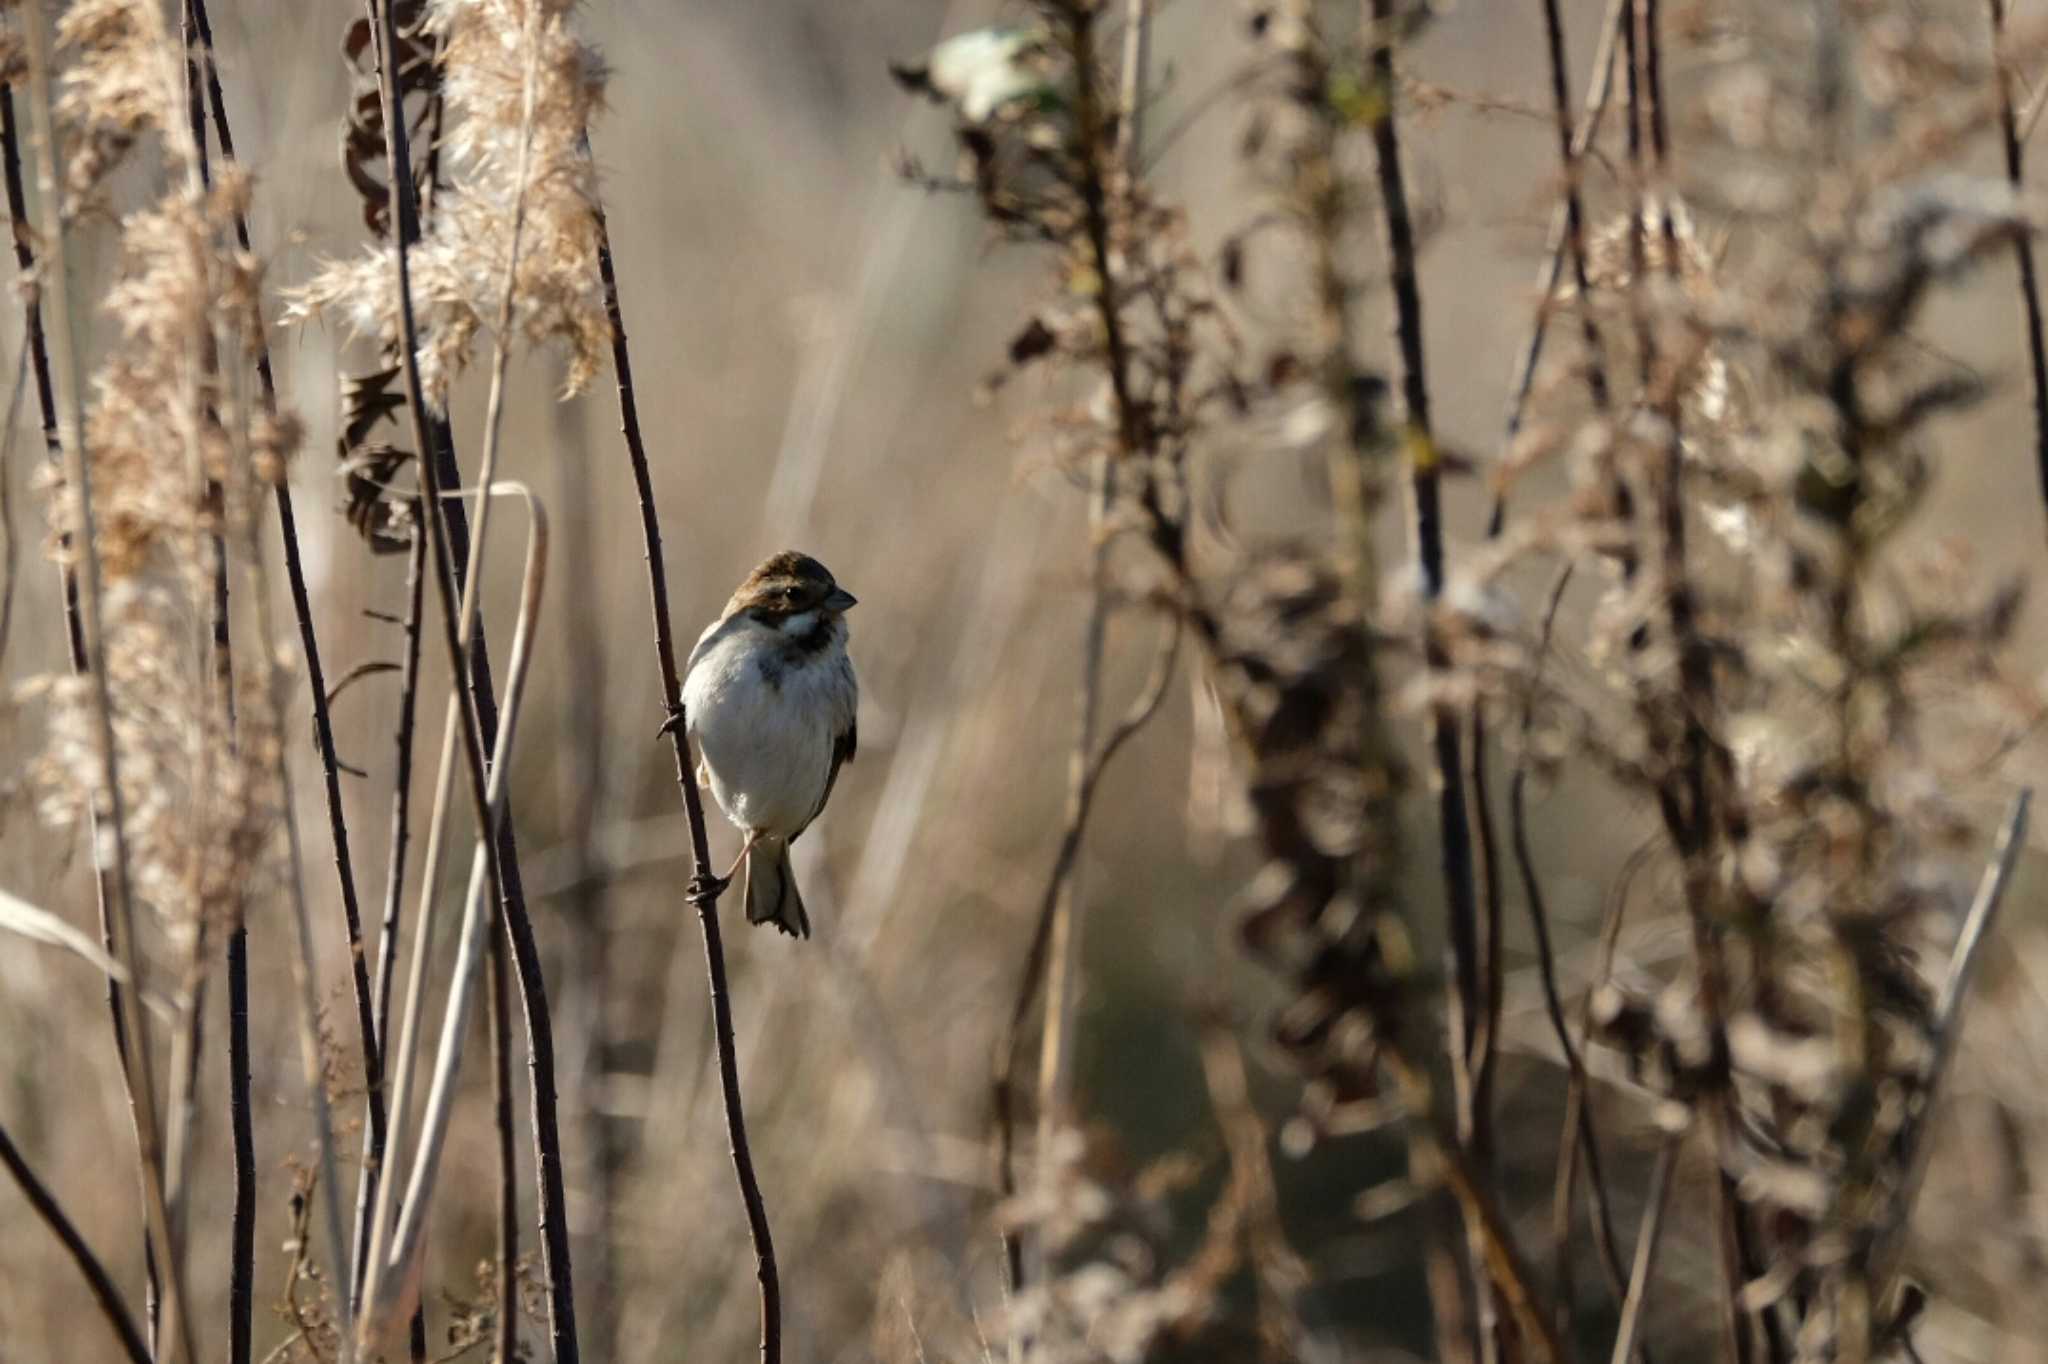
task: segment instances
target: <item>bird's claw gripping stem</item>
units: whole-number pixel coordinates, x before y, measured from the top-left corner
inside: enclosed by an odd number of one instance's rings
[[[689,880],[686,898],[689,903],[700,909],[708,909],[714,906],[717,899],[730,884],[731,877],[718,877],[700,869]]]

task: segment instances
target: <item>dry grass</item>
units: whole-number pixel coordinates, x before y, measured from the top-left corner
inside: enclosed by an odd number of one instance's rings
[[[213,9],[235,160],[195,141],[178,5],[78,0],[53,24],[68,273],[24,294],[77,331],[46,400],[78,392],[82,443],[7,441],[20,550],[5,630],[0,890],[97,937],[94,820],[124,990],[119,1058],[103,959],[0,933],[0,1123],[166,1359],[219,1356],[236,1333],[230,945],[247,942],[254,1185],[250,1359],[410,1358],[403,1305],[420,1303],[427,1358],[567,1353],[566,1260],[582,1359],[744,1358],[758,1348],[760,1292],[731,1160],[665,709],[597,255],[608,227],[680,647],[766,551],[801,545],[855,592],[862,752],[799,858],[819,937],[726,936],[736,1077],[779,1271],[783,1359],[1462,1359],[2001,1360],[2038,1357],[2048,984],[2033,831],[1999,864],[1993,846],[2040,767],[2043,504],[2014,257],[2043,216],[2004,155],[2031,128],[2048,35],[2021,6],[1997,77],[1986,5],[1564,3],[1565,103],[1577,105],[1607,13],[1628,26],[1554,274],[1543,236],[1565,186],[1541,0],[1422,10],[1397,3],[630,6],[431,0],[404,73],[425,226],[407,250],[423,394],[444,408],[455,460],[433,482],[529,485],[555,528],[533,672],[503,775],[511,834],[473,873],[510,902],[496,1026],[457,1075],[418,1269],[395,1263],[358,1352],[354,1204],[372,1122],[365,1078],[401,1064],[362,1024],[407,1014],[378,998],[381,910],[399,906],[401,986],[420,904],[459,893],[506,676],[523,587],[521,533],[451,515],[445,555],[406,555],[437,410],[410,415],[395,265],[372,56],[336,61],[356,8]],[[123,1358],[79,1267],[11,1181],[0,1190],[0,1356]],[[992,20],[1033,28],[1004,98],[963,111],[921,53]],[[0,11],[36,252],[47,259],[22,9]],[[327,687],[339,804],[331,821],[291,587],[302,566]],[[470,548],[497,688],[448,685]],[[1996,910],[1967,990],[1949,988],[1950,954],[1971,902]],[[416,1010],[439,1020],[458,952],[441,914]],[[400,716],[447,706],[454,726],[399,766]],[[344,825],[364,966],[353,970],[330,828]],[[1548,309],[1547,344],[1502,438],[1529,324]],[[420,1144],[418,1103],[388,1115],[401,1180]],[[367,197],[330,154],[353,106]],[[296,563],[279,552],[278,480],[296,506]],[[518,1063],[540,1038],[560,1113]],[[35,348],[18,307],[0,330],[8,361]],[[1053,1022],[1039,1075],[1040,973],[1050,964]],[[20,422],[46,401],[30,363]],[[482,915],[465,947],[484,987]]]

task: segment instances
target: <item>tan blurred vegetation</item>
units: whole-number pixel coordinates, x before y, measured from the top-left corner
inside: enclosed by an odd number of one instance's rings
[[[665,530],[678,633],[687,644],[753,562],[784,546],[815,553],[862,602],[850,620],[863,693],[860,755],[798,859],[818,938],[728,930],[748,1118],[780,1255],[791,1360],[950,1358],[1004,1307],[986,1150],[988,1067],[1060,830],[1088,576],[1084,485],[1050,458],[1039,413],[1068,389],[1028,373],[987,403],[976,392],[1052,275],[1046,259],[994,249],[968,198],[920,194],[892,170],[900,149],[950,162],[945,116],[892,87],[885,64],[1009,11],[960,1],[617,2],[580,14],[613,70],[595,139]],[[755,1348],[754,1270],[722,1125],[684,827],[665,743],[636,519],[608,373],[585,397],[557,403],[560,371],[517,359],[504,468],[549,499],[558,532],[539,669],[514,762],[513,802],[554,1008],[585,1358],[741,1360]],[[1275,1129],[1293,1112],[1296,1082],[1263,1037],[1283,989],[1237,950],[1231,897],[1257,861],[1191,751],[1187,674],[1108,776],[1080,863],[1090,907],[1078,1019],[1077,1107],[1104,1172],[1191,1157],[1168,1245],[1193,1246],[1228,1161],[1199,1043],[1218,1001],[1250,1055],[1253,1099]],[[1491,462],[1557,178],[1536,4],[1451,5],[1402,58],[1435,97],[1404,113],[1440,443]],[[1921,1345],[1927,1360],[2048,1358],[2040,1304],[2010,1296],[2040,1275],[2047,1213],[2026,1173],[2048,1147],[2042,1080],[2048,1006],[2038,867],[2023,864],[1963,1054],[1923,1215],[1926,1272],[1941,1288]],[[0,939],[0,1115],[127,1290],[142,1280],[133,1144],[100,981],[83,962]],[[213,17],[238,148],[254,174],[252,229],[272,295],[362,242],[358,202],[336,168],[347,5],[220,2]],[[1965,558],[1980,581],[2037,573],[2043,545],[2012,272],[2002,257],[1938,300],[1918,339],[1991,380],[1989,401],[1940,425],[1943,456],[1911,541]],[[1277,1159],[1283,1221],[1316,1277],[1300,1311],[1339,1359],[1430,1354],[1416,1214],[1359,1222],[1348,1200],[1401,1166],[1393,1136]],[[291,473],[329,677],[397,653],[396,630],[364,614],[404,609],[404,557],[370,558],[334,510],[338,374],[368,362],[336,329],[274,330],[280,391],[308,425]],[[1195,247],[1210,254],[1256,210],[1237,150],[1243,110],[1223,87],[1250,55],[1239,4],[1177,0],[1160,7],[1153,54],[1160,70],[1158,193],[1186,205]],[[257,1358],[280,1343],[291,1171],[313,1159],[290,1011],[283,909],[251,913],[259,1176]],[[1657,829],[1647,804],[1580,772],[1542,789],[1532,817],[1570,986],[1591,980],[1590,939],[1619,864]],[[1525,1244],[1544,1244],[1559,1099],[1519,911],[1512,913],[1502,1152]],[[83,1288],[15,1196],[0,1184],[0,1361],[113,1359]],[[477,1300],[495,1212],[488,1073],[474,1065],[457,1115],[429,1263],[430,1341]],[[28,765],[43,743],[35,706],[0,707],[0,886],[92,928],[89,849],[39,822]],[[302,684],[285,718],[346,1153],[362,1145],[343,946]],[[394,681],[367,677],[335,703],[355,864],[370,917],[388,840]],[[203,1061],[189,1274],[203,1353],[217,1354],[227,1279],[226,1084],[217,1053]],[[20,560],[7,684],[67,668],[55,576],[44,558],[25,419],[12,476]],[[1692,1226],[1666,1248],[1657,1358],[1685,1358],[1712,1299],[1706,1242]],[[1247,516],[1276,527],[1325,516],[1321,479],[1278,462],[1248,495]],[[2035,778],[2039,746],[2019,745],[1955,796],[1989,838],[2012,787]],[[1144,676],[1153,624],[1130,611],[1111,623],[1107,693],[1116,708]],[[1452,553],[1479,541],[1490,493],[1480,476],[1447,487]],[[517,587],[516,543],[495,541],[484,606],[503,648]],[[1657,1138],[1632,1122],[1609,1137],[1616,1168],[1639,1187]],[[1716,69],[1704,45],[1667,56],[1680,108]],[[1676,907],[1631,936],[1626,951],[1652,963],[1676,953]],[[2021,673],[2039,673],[2048,631],[2037,593],[2013,644]],[[524,1248],[536,1255],[524,1089],[517,1103]],[[1582,78],[1603,2],[1565,6]],[[482,373],[456,388],[457,441],[481,426]],[[1369,365],[1385,368],[1386,295],[1367,293]],[[428,647],[422,716],[438,716],[446,664]],[[80,279],[96,292],[111,261],[88,246]],[[1988,136],[1957,167],[2000,173]],[[1675,897],[1676,871],[1659,867],[1646,899]],[[21,321],[7,308],[0,354],[16,355]],[[1547,497],[1565,481],[1542,469],[1523,486]],[[1250,1289],[1232,1288],[1224,1312],[1251,1315]],[[1612,1312],[1582,1270],[1588,1312]],[[204,1029],[225,1030],[213,989]],[[1510,579],[1532,601],[1540,574]]]

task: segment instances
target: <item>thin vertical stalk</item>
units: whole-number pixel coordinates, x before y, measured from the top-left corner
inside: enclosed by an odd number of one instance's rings
[[[513,1123],[511,1005],[507,968],[506,932],[501,918],[493,918],[489,948],[489,1017],[498,1174],[495,1343],[494,1364],[518,1364],[517,1306],[518,1206],[516,1187],[516,1155]]]
[[[343,914],[358,1035],[364,1067],[365,1101],[373,1163],[382,1149],[387,1129],[381,1053],[372,1006],[357,889],[326,682],[297,532],[295,510],[288,479],[277,479],[272,490],[283,563],[307,677],[317,750],[321,766],[331,851]],[[201,53],[208,108],[224,163],[234,164],[236,156],[206,0],[185,0],[187,21]],[[231,1270],[231,1302],[244,1305],[253,1299],[253,1229],[246,1241],[237,1236]],[[277,415],[276,387],[267,338],[259,323],[254,340],[260,397],[267,415]],[[238,246],[246,252],[253,248],[246,215],[238,208],[232,218]],[[242,1156],[254,1157],[237,1146],[237,1197],[246,1177],[253,1205],[254,1172],[240,1169]],[[238,1063],[230,1052],[231,1084],[245,1084],[249,1075],[246,1053]],[[192,115],[195,140],[203,149],[205,142],[195,95]]]
[[[1418,570],[1425,603],[1434,601],[1443,589],[1446,569],[1439,457],[1432,430],[1415,236],[1400,157],[1392,44],[1401,7],[1397,0],[1372,0],[1371,70],[1384,104],[1371,129],[1391,272],[1400,385],[1405,409],[1403,444],[1409,468]],[[1447,705],[1432,708],[1432,749],[1439,781],[1438,820],[1453,982],[1451,1056],[1459,1103],[1458,1139],[1468,1150],[1485,1151],[1490,1145],[1490,1115],[1475,1090],[1473,1067],[1484,995],[1481,978],[1479,919],[1472,838],[1457,717]],[[1490,1277],[1475,1265],[1474,1281],[1480,1292],[1481,1358],[1491,1361],[1498,1353]],[[1434,672],[1448,667],[1448,653],[1425,620],[1424,658]]]
[[[253,1274],[256,1204],[256,1162],[251,1101],[250,1009],[247,923],[236,922],[227,942],[226,978],[229,1040],[229,1099],[234,1191],[231,1215],[229,1295],[230,1364],[250,1364],[253,1336]]]
[[[141,999],[146,980],[131,889],[129,851],[106,658],[101,578],[75,341],[69,313],[68,278],[46,18],[37,6],[24,7],[31,91],[39,127],[36,158],[46,256],[43,282],[50,300],[49,335],[64,471],[64,489],[74,560],[79,566],[79,610],[101,789],[93,806],[104,804],[105,816],[97,831],[109,844],[110,855],[95,849],[95,860],[108,862],[106,918],[114,930],[117,956],[128,973],[129,988],[117,993],[127,1037],[123,1059],[134,1103],[148,1232],[163,1255],[163,1330],[172,1360],[195,1358],[182,1289],[182,1265],[172,1252],[151,1038]]]
[[[391,832],[376,970],[374,1018],[381,1072],[388,1069],[391,990],[399,948],[406,861],[410,845],[410,802],[421,654],[420,635],[426,567],[427,539],[418,518],[425,513],[415,502],[413,531],[408,552],[407,607],[402,626],[404,644],[398,714],[394,735],[396,758],[394,767]],[[374,1126],[369,1134],[369,1148],[359,1178],[352,1249],[359,1287],[367,1273],[369,1218],[386,1153],[386,1128]],[[413,1325],[416,1337],[424,1337],[423,1305],[415,1308]]]
[[[1567,105],[1569,88],[1562,21],[1557,0],[1543,0],[1554,112],[1558,125],[1565,189],[1552,217],[1539,287],[1540,300],[1528,337],[1519,356],[1511,387],[1502,450],[1510,456],[1524,421],[1567,258],[1572,261],[1581,317],[1581,336],[1588,349],[1588,389],[1597,409],[1605,411],[1611,400],[1604,349],[1591,309],[1592,296],[1585,255],[1580,167],[1598,131],[1611,97],[1617,41],[1629,21],[1629,0],[1609,0],[1593,65],[1594,74],[1575,127]],[[1490,539],[1504,529],[1507,496],[1497,493],[1486,530]]]
[[[204,966],[209,948],[208,923],[202,911],[195,926],[186,969],[191,993],[173,1040],[169,1074],[171,1097],[168,1135],[169,1201],[180,1255],[185,1245],[188,1212],[185,1188],[203,1053],[201,1037],[206,989]],[[208,640],[218,721],[231,762],[238,746],[230,616],[229,554],[221,527],[216,525],[202,537],[211,568],[211,608]],[[211,191],[213,180],[207,144],[200,57],[193,0],[187,0],[182,10],[181,43],[187,125],[184,131],[191,142],[187,191],[196,197]],[[221,485],[204,473],[196,444],[187,442],[195,495],[203,505],[223,505]],[[193,736],[198,745],[195,790],[208,788],[207,769],[214,761],[211,727],[203,727]],[[194,339],[199,363],[210,369],[218,365],[219,348],[203,323]],[[199,416],[200,397],[196,373],[185,395]],[[229,1085],[239,1084],[231,1024]],[[247,929],[242,906],[237,903],[235,928]],[[209,404],[203,415],[211,422],[219,416]]]
[[[278,517],[282,557],[307,673],[317,752],[321,762],[332,852],[348,941],[353,999],[365,1062],[367,1095],[373,1131],[384,1125],[383,1089],[362,934],[358,890],[355,878],[326,683],[297,533],[295,510],[288,481],[276,481],[273,498]],[[186,0],[204,57],[209,109],[224,163],[234,164],[236,154],[205,0]],[[254,337],[260,394],[267,414],[276,414],[276,387],[267,338],[260,330]],[[246,216],[238,210],[233,217],[237,243],[245,251],[253,249]]]
[[[2013,233],[2013,247],[2019,278],[2023,323],[2028,345],[2030,381],[2035,434],[2037,472],[2044,502],[2048,502],[2048,340],[2044,340],[2044,323],[2036,260],[2030,233]],[[2002,151],[2008,180],[2016,191],[2024,189],[2023,140],[2019,131],[2012,91],[2012,74],[2003,50],[2006,20],[2005,0],[1987,0]]]
[[[630,358],[606,216],[600,205],[593,205],[598,231],[600,272],[613,339],[613,361],[619,396],[622,436],[634,480],[648,574],[657,661],[669,736],[690,835],[693,870],[690,899],[697,909],[704,945],[723,1106],[736,1178],[746,1211],[759,1284],[762,1364],[778,1364],[781,1356],[780,1278],[766,1209],[747,1136],[727,980],[703,802],[689,754],[659,520],[637,408]]]
[[[284,888],[294,928],[294,951],[290,959],[298,1006],[299,1040],[318,1161],[317,1172],[340,1327],[339,1364],[349,1364],[354,1357],[353,1268],[347,1252],[348,1227],[342,1212],[338,1160],[324,1065],[315,967],[315,935],[304,886],[304,861],[287,752],[276,738],[286,732],[284,719],[289,677],[266,642],[277,639],[272,606],[272,584],[263,548],[253,482],[253,464],[245,430],[229,433],[236,441],[227,463],[224,510],[226,524],[243,529],[241,549],[250,576],[248,598],[253,605],[255,638],[266,643],[249,651],[250,694],[262,703],[255,722],[260,732],[272,737],[265,747],[284,843]]]

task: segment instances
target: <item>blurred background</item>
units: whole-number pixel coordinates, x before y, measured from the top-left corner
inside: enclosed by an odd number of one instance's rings
[[[791,1359],[920,1358],[914,1328],[1001,1310],[985,1136],[989,1064],[1059,835],[1087,591],[1085,490],[1039,438],[1038,415],[1071,396],[1028,374],[988,402],[976,390],[1051,279],[1049,261],[990,241],[969,199],[920,193],[894,173],[900,152],[951,165],[945,115],[897,90],[885,65],[1012,12],[969,0],[618,0],[579,17],[612,66],[608,115],[594,132],[664,527],[677,634],[687,644],[756,561],[785,546],[816,554],[862,602],[850,619],[862,690],[860,754],[797,860],[818,936],[806,944],[733,924],[727,936],[752,1139],[781,1257]],[[505,470],[548,498],[558,531],[539,670],[516,754],[513,804],[555,1012],[585,1357],[618,1361],[747,1358],[756,1331],[753,1266],[722,1127],[685,832],[662,720],[636,514],[608,374],[582,399],[556,402],[562,374],[528,358],[512,391]],[[1189,680],[1107,777],[1080,868],[1088,912],[1079,1016],[1077,1105],[1110,1165],[1192,1156],[1178,1237],[1190,1245],[1222,1174],[1223,1141],[1203,1078],[1198,1019],[1219,1002],[1249,1053],[1255,1102],[1278,1128],[1298,1089],[1260,1041],[1277,989],[1235,949],[1230,894],[1254,867],[1230,836],[1227,803],[1191,764]],[[1425,97],[1403,128],[1427,239],[1422,278],[1440,433],[1450,446],[1492,459],[1556,184],[1536,5],[1451,5],[1407,56]],[[1953,1358],[2019,1358],[2000,1287],[2039,1269],[2044,1216],[2020,1158],[2044,1129],[2048,986],[2031,869],[2021,877],[1954,1093],[1958,1157],[1937,1165],[1926,1234],[1963,1298],[1944,1327]],[[0,942],[0,1111],[126,1288],[141,1282],[131,1136],[100,985],[82,962]],[[256,174],[252,228],[275,291],[362,244],[358,201],[338,170],[349,5],[216,2],[213,16],[237,147]],[[2000,262],[1931,317],[1925,339],[1993,380],[1994,399],[1959,423],[1917,534],[1967,557],[1985,581],[2034,570],[2043,552],[2011,273]],[[1318,1271],[1312,1311],[1361,1360],[1430,1351],[1412,1213],[1364,1224],[1339,1198],[1400,1161],[1391,1136],[1278,1159],[1287,1230]],[[404,610],[404,557],[371,558],[334,510],[338,373],[370,367],[370,351],[329,330],[274,331],[280,390],[309,428],[292,477],[328,676],[398,653],[397,631],[364,613]],[[1158,191],[1187,205],[1195,244],[1209,252],[1260,208],[1236,151],[1244,111],[1227,86],[1250,52],[1237,0],[1169,0],[1156,20]],[[290,1165],[312,1155],[287,989],[289,923],[283,907],[252,917],[259,1115],[258,1355],[279,1343]],[[1655,822],[1588,780],[1543,793],[1535,819],[1572,980],[1585,978],[1584,943],[1619,865]],[[0,1360],[105,1358],[82,1286],[0,1186]],[[23,768],[42,740],[35,707],[0,707],[0,883],[90,929],[94,908],[87,850],[38,824]],[[435,1227],[429,1287],[472,1301],[493,1231],[487,1068],[475,1063],[455,1131]],[[368,678],[336,703],[353,851],[367,906],[380,896],[391,812],[393,679]],[[351,1028],[339,922],[302,687],[289,718],[307,886],[325,954],[321,996],[338,1037]],[[37,549],[39,504],[14,470],[22,565],[6,685],[65,669],[55,576]],[[1554,1069],[1527,1054],[1506,1075],[1506,1157],[1546,1185],[1556,1138]],[[226,1224],[225,1081],[216,1058],[203,1078],[197,1223]],[[1139,685],[1156,623],[1126,612],[1110,626],[1109,713]],[[485,609],[502,652],[517,586],[516,536],[494,539]],[[1320,489],[1286,469],[1264,491],[1274,518],[1321,518]],[[227,1259],[202,1242],[191,1260],[201,1322],[220,1321]],[[1476,478],[1451,489],[1452,554],[1481,533],[1487,490]],[[1992,821],[2031,760],[2024,748],[1962,797]],[[472,374],[453,404],[458,446],[473,463],[483,384]],[[1566,5],[1578,79],[1604,2]],[[1710,57],[1681,47],[1670,60],[1678,100]],[[525,1118],[520,1118],[524,1246],[535,1246]],[[1680,1243],[1661,1271],[1680,1284],[1707,1263]],[[2037,605],[2021,636],[2030,673],[2048,641]],[[1515,982],[1516,1028],[1537,1033],[1533,988]],[[360,1149],[359,1102],[342,1101],[347,1150]],[[1614,1158],[1625,1171],[1648,1160],[1623,1134]],[[442,1340],[454,1309],[431,1300],[432,1339]],[[1387,300],[1368,295],[1377,345]],[[428,697],[444,673],[427,649]]]

